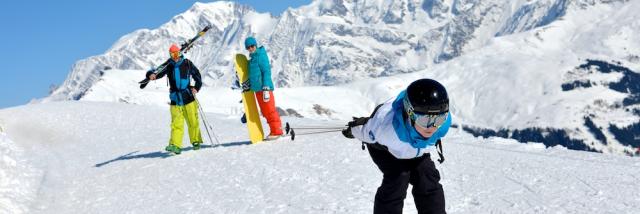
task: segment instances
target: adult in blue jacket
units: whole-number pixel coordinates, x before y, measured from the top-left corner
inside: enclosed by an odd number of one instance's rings
[[[445,213],[445,202],[443,188],[439,182],[440,178],[439,173],[430,157],[429,150],[441,143],[441,138],[445,136],[451,124],[451,116],[449,112],[449,99],[445,88],[435,80],[427,79],[420,79],[412,83],[394,99],[378,106],[370,117],[355,118],[347,124],[348,128],[342,131],[346,138],[356,138],[366,144],[371,157],[383,174],[383,181],[376,193],[374,204],[374,213],[402,213],[404,199],[409,183],[413,186],[412,192],[418,213]],[[441,161],[445,160],[440,153]]]
[[[245,48],[250,52],[249,69],[249,75],[248,84],[244,83],[242,84],[249,87],[251,91],[255,92],[256,98],[262,114],[265,118],[270,128],[270,133],[265,140],[271,140],[276,139],[283,135],[281,120],[275,105],[275,98],[273,93],[274,87],[271,77],[271,68],[266,50],[263,46],[258,47],[256,39],[252,37],[248,37],[245,41]]]

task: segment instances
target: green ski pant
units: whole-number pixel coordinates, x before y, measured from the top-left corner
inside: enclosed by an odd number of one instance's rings
[[[171,118],[172,118],[171,127],[171,135],[169,143],[181,148],[182,144],[182,140],[184,133],[184,129],[185,117],[187,124],[188,128],[188,132],[191,143],[198,142],[202,143],[203,141],[201,135],[199,126],[198,109],[198,105],[197,101],[194,101],[184,106],[172,105],[170,106]]]

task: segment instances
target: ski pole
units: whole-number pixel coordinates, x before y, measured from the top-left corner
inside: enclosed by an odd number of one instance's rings
[[[291,129],[295,129],[312,130],[327,130],[340,129],[344,129],[348,126],[343,126],[341,127],[290,127]]]
[[[340,128],[342,129],[346,127],[346,125],[333,125],[325,126],[321,125],[303,126],[297,126],[293,127],[289,125],[288,125],[288,122],[287,125],[291,128],[298,129],[336,129]]]
[[[308,132],[295,134],[298,135],[311,135],[325,133],[329,133],[343,131],[341,130],[332,130],[328,131],[324,131]]]
[[[288,134],[289,130],[297,129],[308,130],[331,130],[344,129],[347,127],[345,126],[306,126],[292,127],[288,122],[285,125],[286,134],[287,132]]]
[[[289,123],[287,122],[285,126],[285,131],[286,134],[291,136],[291,141],[295,140],[295,138],[296,134],[295,129],[307,129],[324,130],[322,131],[316,131],[301,133],[297,135],[309,135],[325,133],[337,132],[341,131],[347,127],[301,127],[299,128],[295,127],[291,127]]]
[[[308,132],[297,134],[296,133],[292,128],[287,134],[291,136],[291,140],[293,141],[297,135],[310,135],[326,133],[338,132],[342,131],[342,129],[338,130],[321,131],[309,132]]]
[[[213,142],[211,138],[211,133],[209,133],[209,131],[210,129],[213,134],[213,136],[216,142],[216,145],[219,145],[220,143],[217,137],[217,136],[213,130],[213,129],[212,125],[208,122],[207,121],[205,118],[206,117],[204,112],[200,106],[200,110],[203,120],[203,122],[207,131],[207,134],[209,139],[211,143],[212,146],[213,144]]]
[[[209,129],[213,129],[212,128],[206,120],[206,118],[204,114],[204,112],[197,98],[194,97],[198,106],[198,109],[201,115],[202,120],[204,125],[207,132],[207,134],[212,146],[213,146],[213,141],[211,138],[211,134],[209,133]],[[216,145],[218,145],[220,144],[218,139],[214,132],[213,134],[216,141]],[[210,131],[213,132],[213,130]]]

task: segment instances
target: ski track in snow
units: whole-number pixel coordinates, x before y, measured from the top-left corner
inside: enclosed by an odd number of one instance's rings
[[[238,119],[216,114],[206,114],[221,142],[219,146],[205,145],[201,151],[191,151],[186,135],[182,146],[186,148],[181,155],[171,156],[162,150],[168,144],[170,115],[167,108],[99,102],[61,102],[23,106],[0,110],[0,120],[5,133],[0,134],[0,213],[284,213],[371,213],[376,189],[383,178],[366,151],[362,151],[358,141],[345,139],[338,133],[298,136],[294,142],[286,139],[249,146],[246,137],[246,128]],[[440,171],[449,213],[633,213],[640,208],[640,188],[638,184],[640,160],[632,157],[566,150],[562,148],[541,148],[539,144],[521,144],[511,140],[474,138],[453,128],[444,140],[445,164],[436,164]],[[345,121],[324,121],[284,117],[291,125],[337,125]],[[404,213],[416,213],[409,188]],[[203,129],[203,138],[209,143]]]

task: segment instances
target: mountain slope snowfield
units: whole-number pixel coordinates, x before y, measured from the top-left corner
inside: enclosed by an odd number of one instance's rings
[[[168,140],[170,118],[165,107],[97,102],[57,102],[30,105],[0,110],[0,153],[0,213],[371,213],[376,188],[381,180],[381,174],[357,141],[346,139],[338,133],[298,136],[295,141],[286,140],[250,145],[244,136],[245,128],[237,119],[214,113],[206,114],[221,142],[198,151],[188,149],[179,156],[170,156],[162,150]],[[640,171],[640,162],[634,157],[568,150],[561,147],[545,148],[539,144],[523,144],[500,138],[478,139],[457,128],[444,139],[445,163],[437,166],[441,173],[449,213],[633,213],[640,208],[640,193],[637,182]],[[335,125],[336,121],[323,121],[283,117],[293,124]],[[410,193],[405,202],[405,213],[416,213]]]
[[[340,133],[326,133],[251,145],[239,119],[243,112],[239,90],[231,89],[235,75],[232,58],[236,53],[246,53],[241,42],[248,36],[255,36],[267,49],[272,61],[276,103],[284,121],[296,126],[342,126],[353,116],[368,116],[376,105],[392,98],[418,78],[433,78],[447,87],[454,124],[444,141],[445,164],[438,164],[449,213],[636,213],[640,208],[640,66],[640,1],[612,0],[443,0],[356,1],[344,0],[316,0],[305,6],[289,9],[279,16],[255,12],[252,8],[232,2],[199,3],[156,29],[142,29],[124,36],[102,55],[78,61],[62,85],[47,97],[23,106],[0,109],[0,213],[371,213],[375,193],[382,176],[358,141],[345,139]],[[182,42],[207,24],[213,27],[186,55],[202,70],[204,86],[197,96],[221,144],[208,144],[201,151],[192,151],[189,144],[181,155],[171,156],[163,150],[168,143],[170,118],[167,80],[153,81],[142,91],[137,84],[151,64],[166,61],[168,45]],[[410,191],[405,202],[405,213],[416,213]]]
[[[245,52],[241,44],[248,35],[256,36],[266,47],[272,62],[274,82],[279,86],[279,104],[284,110],[291,109],[305,117],[331,119],[344,119],[356,114],[364,114],[415,79],[429,77],[445,83],[453,97],[453,108],[462,129],[476,136],[513,138],[521,142],[541,142],[548,146],[562,145],[570,149],[639,156],[640,138],[640,58],[639,48],[640,2],[619,0],[591,0],[481,1],[475,0],[453,1],[350,1],[316,0],[309,5],[288,10],[278,17],[258,13],[249,7],[230,2],[198,3],[158,29],[137,31],[123,37],[103,55],[82,60],[75,64],[66,81],[50,96],[39,101],[86,100],[162,105],[166,102],[166,84],[159,80],[154,89],[140,91],[133,80],[143,79],[143,69],[166,59],[166,49],[169,44],[183,41],[207,24],[214,26],[187,56],[203,71],[205,89],[200,99],[210,101],[205,108],[217,113],[238,115],[240,110],[229,89],[234,77],[232,55]],[[319,97],[294,96],[291,91],[310,90]],[[331,100],[335,93],[348,93],[344,100]]]

